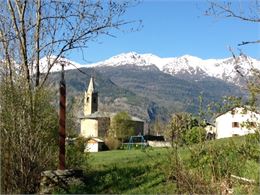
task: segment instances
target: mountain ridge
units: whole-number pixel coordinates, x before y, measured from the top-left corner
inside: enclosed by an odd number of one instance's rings
[[[95,63],[89,64],[80,64],[67,59],[63,59],[67,65],[64,70],[88,67],[87,68],[105,67],[107,66],[111,67],[115,67],[127,65],[131,65],[135,66],[144,67],[154,66],[163,72],[169,74],[173,76],[185,77],[189,76],[190,77],[195,78],[195,81],[201,78],[208,77],[212,77],[223,80],[227,82],[240,86],[244,85],[240,74],[246,75],[248,76],[252,75],[252,69],[256,69],[260,70],[260,61],[250,57],[244,55],[240,55],[235,60],[233,57],[220,59],[202,59],[198,57],[189,55],[184,55],[180,57],[176,57],[162,58],[153,54],[139,54],[135,52],[129,52],[116,55],[106,60]],[[52,68],[52,72],[60,71],[61,67],[57,65]],[[45,63],[46,65],[47,58],[41,60],[42,67]],[[53,57],[50,57],[50,61]]]
[[[255,68],[260,70],[260,61],[244,55],[239,56],[235,59],[231,57],[222,59],[208,59],[204,60],[200,58],[190,55],[186,55],[179,57],[165,58],[161,58],[155,55],[151,54],[139,54],[135,52],[128,52],[130,53],[125,53],[114,56],[104,61],[103,61],[87,65],[90,67],[96,67],[109,66],[114,67],[132,64],[138,66],[149,66],[154,65],[161,71],[165,73],[169,74],[173,76],[186,74],[193,75],[198,74],[203,77],[212,77],[216,78],[235,84],[240,85],[240,76],[237,70],[239,69],[239,72],[245,75],[251,75],[251,70]]]

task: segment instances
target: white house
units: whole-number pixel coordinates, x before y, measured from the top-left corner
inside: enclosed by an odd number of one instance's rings
[[[228,137],[246,135],[246,134],[255,133],[256,130],[259,129],[260,121],[260,114],[256,112],[254,112],[245,107],[236,107],[224,113],[218,115],[215,120],[216,130],[216,139]]]
[[[104,141],[98,138],[90,138],[87,143],[87,145],[85,149],[85,152],[96,152],[101,151],[104,144]]]

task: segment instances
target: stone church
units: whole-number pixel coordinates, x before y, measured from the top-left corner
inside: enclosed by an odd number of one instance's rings
[[[98,137],[103,138],[107,135],[110,125],[112,118],[116,113],[100,112],[98,109],[98,93],[95,88],[94,78],[92,77],[91,77],[88,88],[85,92],[84,101],[84,116],[80,118],[81,120],[81,127],[80,134],[85,137]],[[143,134],[144,128],[144,121],[136,117],[131,117],[131,119],[134,125],[135,131],[135,135]]]

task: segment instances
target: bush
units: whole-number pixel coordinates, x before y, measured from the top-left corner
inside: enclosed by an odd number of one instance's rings
[[[255,160],[257,162],[259,161],[260,157],[260,145],[259,141],[260,139],[260,135],[258,131],[257,133],[253,134],[246,135],[245,138],[246,139],[245,143],[240,146],[239,151],[242,155],[247,157],[248,159]]]
[[[193,127],[192,129],[188,129],[185,134],[184,136],[184,140],[185,144],[189,145],[199,143],[202,141],[204,141],[206,136],[206,132],[204,128],[200,127]]]
[[[81,169],[86,170],[89,168],[88,159],[88,153],[84,152],[85,148],[85,145],[87,141],[87,139],[82,137],[78,137],[73,143],[68,143],[70,144],[66,145],[66,167],[70,169]]]
[[[110,150],[115,150],[120,148],[122,143],[116,138],[111,136],[110,136],[106,138],[105,139],[105,143]]]
[[[205,173],[209,172],[211,176],[215,179],[213,180],[219,180],[225,178],[230,177],[230,174],[233,174],[240,175],[241,171],[243,168],[246,162],[247,158],[241,155],[239,155],[239,146],[232,140],[224,140],[226,141],[221,144],[210,144],[201,148],[199,147],[192,149],[191,161],[190,162],[191,167],[196,168],[202,168]]]

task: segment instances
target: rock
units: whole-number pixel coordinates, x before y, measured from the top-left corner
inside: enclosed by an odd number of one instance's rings
[[[69,169],[65,170],[51,170],[45,171],[41,173],[40,194],[49,194],[54,192],[55,190],[60,189],[64,190],[65,192],[69,193],[69,190],[70,186],[75,186],[84,185],[84,178],[83,171],[81,170],[76,170]]]

